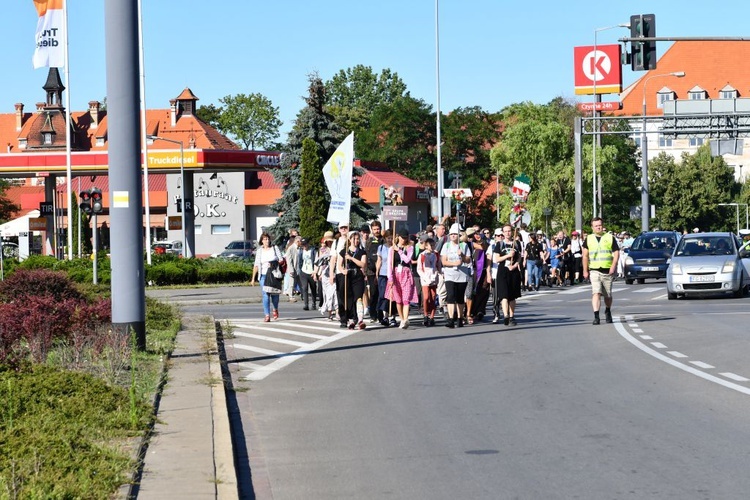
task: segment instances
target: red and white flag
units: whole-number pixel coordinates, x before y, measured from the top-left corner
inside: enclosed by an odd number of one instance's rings
[[[33,57],[33,65],[35,69],[46,67],[63,67],[65,63],[66,38],[65,5],[65,0],[33,0],[39,16],[36,31],[36,47]]]

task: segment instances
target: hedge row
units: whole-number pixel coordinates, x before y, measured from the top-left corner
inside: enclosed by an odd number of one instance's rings
[[[246,261],[233,261],[222,259],[183,259],[174,255],[167,254],[153,256],[151,265],[144,263],[146,285],[156,286],[235,283],[249,281],[252,275],[253,263]],[[51,256],[43,256],[33,255],[22,262],[6,259],[5,264],[5,275],[10,275],[17,269],[29,270],[40,269],[63,271],[74,281],[80,283],[93,283],[93,260],[87,259],[59,260]],[[97,262],[97,277],[100,284],[108,285],[111,281],[110,259],[101,253]]]

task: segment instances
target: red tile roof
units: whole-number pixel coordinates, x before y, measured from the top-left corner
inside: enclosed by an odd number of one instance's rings
[[[656,106],[655,95],[665,86],[676,93],[676,99],[688,99],[688,91],[697,85],[707,92],[707,98],[712,99],[719,98],[719,91],[728,84],[738,91],[739,97],[750,97],[750,65],[743,63],[750,59],[750,41],[676,41],[657,62],[657,69],[642,73],[641,78],[626,88],[620,95],[620,99],[623,103],[623,108],[614,114],[621,115],[641,115],[645,82],[649,79],[646,89],[647,115],[662,115],[662,109]],[[662,76],[656,78],[655,75],[662,75],[683,70],[686,77]]]

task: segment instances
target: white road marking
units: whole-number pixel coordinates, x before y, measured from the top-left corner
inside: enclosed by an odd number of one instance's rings
[[[746,382],[750,381],[750,379],[744,377],[730,372],[726,372],[718,374],[723,376],[739,382]]]
[[[647,346],[629,334],[629,333],[617,317],[614,324],[617,331],[623,338],[642,351],[672,366],[714,383],[718,384],[746,395],[750,395],[750,388],[745,387],[704,372],[668,357],[653,349]]]
[[[665,349],[668,347],[662,343],[658,342],[653,342],[650,344],[659,349]]]
[[[648,335],[640,335],[640,338],[646,340],[653,340],[653,337],[652,337]],[[638,332],[641,333],[642,333],[642,331]]]
[[[629,322],[628,325],[631,329],[638,328],[638,324],[633,322]]]
[[[658,300],[662,300],[666,298],[667,298],[667,294],[663,294],[651,298],[650,300],[654,300],[652,301]]]
[[[657,291],[663,290],[665,288],[661,287],[646,287],[648,288],[643,288],[635,290],[633,290],[633,293],[651,293]]]
[[[643,333],[643,330],[639,328],[633,328],[633,332],[636,333]]]
[[[705,363],[701,361],[688,361],[692,364],[700,368],[707,369],[714,369],[715,367],[709,364]]]
[[[239,332],[234,332],[235,337],[239,337],[253,339],[268,341],[273,342],[300,347],[309,345],[306,343],[284,339],[276,337],[272,337],[264,335],[251,334],[237,331]]]
[[[233,347],[240,349],[258,353],[270,356],[278,356],[284,354],[283,352],[275,351],[252,346],[249,346],[241,344],[233,344]]]
[[[279,358],[271,363],[264,366],[262,370],[255,371],[242,378],[242,380],[255,381],[262,380],[271,374],[287,366],[303,356],[324,346],[330,343],[335,342],[359,331],[357,330],[343,330],[338,334],[313,343],[306,347],[297,350],[291,353],[279,353]]]
[[[667,351],[667,353],[677,358],[687,358],[688,356],[684,354],[677,351]]]

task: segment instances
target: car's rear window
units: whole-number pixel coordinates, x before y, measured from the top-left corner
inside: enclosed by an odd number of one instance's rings
[[[631,246],[631,250],[641,251],[642,250],[670,250],[674,248],[676,242],[674,236],[662,235],[648,235],[644,234],[636,238]]]

